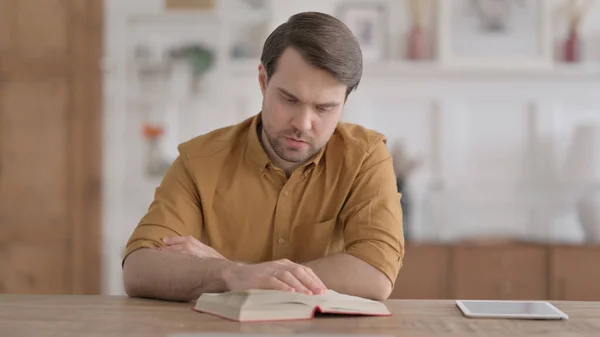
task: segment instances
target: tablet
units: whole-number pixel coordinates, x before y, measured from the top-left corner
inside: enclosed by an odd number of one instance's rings
[[[476,318],[500,318],[523,319],[540,319],[553,320],[568,319],[568,315],[563,312],[548,302],[544,301],[517,301],[495,300],[457,300],[456,304],[465,316]]]

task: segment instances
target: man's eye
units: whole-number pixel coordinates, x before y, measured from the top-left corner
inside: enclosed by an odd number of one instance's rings
[[[331,110],[331,108],[329,107],[317,107],[317,109],[316,107],[317,111],[322,112],[327,112]]]
[[[284,97],[284,100],[290,103],[295,103],[298,101],[294,99],[289,97]]]

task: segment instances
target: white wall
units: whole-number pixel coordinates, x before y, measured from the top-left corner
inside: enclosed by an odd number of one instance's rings
[[[352,94],[343,118],[385,132],[392,144],[397,140],[404,141],[412,153],[424,158],[424,165],[411,181],[411,196],[415,202],[415,216],[411,236],[416,239],[446,241],[479,236],[499,235],[528,240],[579,242],[582,236],[559,177],[568,143],[575,126],[582,121],[600,122],[600,71],[562,68],[545,72],[523,71],[504,72],[443,70],[427,65],[413,67],[401,64],[381,64],[368,67],[358,92]],[[128,82],[128,45],[130,36],[127,21],[131,15],[158,14],[162,12],[162,0],[106,0],[105,124],[104,267],[105,274],[104,291],[110,294],[122,294],[120,262],[126,240],[147,208],[158,180],[146,178],[143,173],[144,149],[140,131],[141,116],[137,113]],[[246,67],[217,68],[200,97],[193,100],[180,99],[177,104],[179,132],[173,140],[173,144],[218,127],[234,123],[259,111],[261,99],[253,64]],[[335,0],[273,1],[271,28],[284,21],[290,14],[303,10],[331,11]],[[600,64],[600,41],[600,22],[600,6],[596,6],[584,27],[588,59]],[[191,20],[191,28],[202,24]],[[216,33],[217,41],[224,36]]]

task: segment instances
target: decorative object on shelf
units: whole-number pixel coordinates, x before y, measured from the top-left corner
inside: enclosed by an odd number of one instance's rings
[[[254,57],[255,55],[253,51],[252,45],[246,41],[241,41],[232,45],[230,53],[232,58],[235,59],[250,59]]]
[[[177,145],[183,140],[188,129],[194,127],[185,122],[192,102],[203,99],[202,95],[211,86],[201,87],[204,83],[212,80],[211,73],[218,59],[221,43],[221,31],[223,24],[218,13],[210,11],[197,11],[193,13],[183,13],[186,11],[166,11],[159,14],[132,15],[127,17],[127,28],[124,32],[128,53],[126,95],[132,112],[131,121],[136,124],[133,128],[141,131],[139,150],[143,152],[140,165],[142,174],[152,178],[161,177],[177,155]]]
[[[426,17],[431,4],[431,0],[409,0],[409,6],[412,24],[408,36],[407,58],[411,60],[422,60],[430,58],[430,53],[428,43],[428,35],[426,31],[425,17]]]
[[[479,27],[483,30],[489,32],[504,32],[508,30],[511,16],[511,10],[519,10],[519,8],[512,8],[513,4],[521,7],[525,4],[521,1],[503,0],[470,0],[470,3],[466,9],[471,11],[478,19]]]
[[[214,9],[215,5],[215,0],[165,0],[165,5],[166,9],[171,10],[210,10]]]
[[[440,14],[440,23],[438,27],[439,38],[438,39],[441,62],[448,66],[509,68],[551,68],[553,59],[551,25],[548,13],[549,5],[547,0],[453,0],[439,2]]]
[[[188,68],[191,73],[190,80],[191,80],[190,87],[191,91],[197,93],[199,87],[199,83],[205,73],[210,69],[214,62],[214,54],[211,49],[200,44],[188,44],[181,46],[172,48],[167,50],[161,55],[152,55],[148,46],[142,45],[138,45],[135,50],[134,62],[138,78],[140,85],[144,86],[146,82],[160,82],[164,87],[172,76],[174,67],[181,61],[188,65]]]
[[[569,29],[568,37],[566,39],[564,43],[563,50],[563,61],[568,62],[579,62],[581,58],[580,54],[581,50],[581,44],[579,34],[579,30],[572,26]]]
[[[203,76],[211,67],[214,61],[214,56],[210,49],[199,44],[185,44],[181,46],[163,49],[163,53],[153,53],[147,45],[139,45],[135,48],[134,59],[135,72],[137,80],[137,94],[136,101],[141,115],[143,135],[146,141],[146,174],[153,177],[162,177],[172,161],[172,155],[178,139],[177,134],[179,114],[178,104],[191,94],[197,94],[199,90],[199,83]]]
[[[382,2],[358,2],[356,3],[343,1],[336,11],[336,17],[346,24],[356,37],[361,47],[364,61],[368,62],[381,60],[387,57],[388,24],[387,15],[387,6]]]
[[[174,67],[179,67],[183,64],[187,65],[190,72],[190,88],[196,90],[199,86],[199,82],[212,67],[217,58],[217,54],[221,45],[220,38],[220,31],[222,24],[218,14],[211,11],[192,13],[185,13],[170,11],[156,15],[136,15],[129,17],[127,21],[129,25],[127,40],[133,53],[131,64],[134,71],[147,71],[152,72],[159,69],[162,77],[162,81],[169,81],[172,76]]]
[[[566,12],[568,20],[568,27],[567,34],[562,47],[562,60],[571,63],[581,62],[581,53],[582,49],[580,32],[582,32],[580,28],[585,15],[588,13],[591,6],[594,2],[594,0],[586,0],[582,1],[576,0],[567,0],[564,11]]]
[[[393,159],[393,164],[395,173],[398,192],[402,194],[401,203],[403,210],[403,219],[405,239],[410,240],[411,236],[411,231],[410,229],[412,221],[412,205],[411,194],[408,185],[408,181],[411,174],[421,165],[422,160],[409,154],[403,141],[395,141],[390,151]]]
[[[565,173],[566,179],[569,184],[568,188],[573,190],[577,199],[576,207],[580,222],[586,235],[588,241],[597,243],[600,242],[600,124],[581,124],[576,128],[574,136],[568,150]]]
[[[143,44],[139,44],[134,48],[133,55],[133,70],[136,82],[135,86],[140,95],[148,95],[152,96],[160,93],[164,91],[164,86],[170,74],[170,65],[165,59],[164,55],[155,51],[149,45]]]
[[[191,87],[193,92],[198,92],[199,87],[199,83],[203,76],[211,67],[214,61],[214,52],[209,48],[199,44],[190,44],[192,45],[187,45],[173,49],[169,53],[171,58],[176,61],[179,60],[183,60],[187,62],[190,67],[192,74],[191,78],[192,80]]]
[[[142,132],[147,142],[146,145],[146,175],[153,177],[162,177],[166,172],[170,166],[171,162],[165,159],[160,147],[161,140],[165,133],[165,128],[161,125],[157,124],[147,123],[143,125]]]

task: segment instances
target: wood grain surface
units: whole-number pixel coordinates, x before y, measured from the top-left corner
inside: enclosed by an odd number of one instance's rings
[[[179,303],[121,297],[70,295],[0,295],[0,329],[2,336],[21,337],[61,336],[66,337],[118,336],[139,337],[165,337],[172,334],[217,332],[267,334],[369,334],[414,337],[447,336],[492,336],[496,337],[539,336],[551,337],[600,336],[600,302],[551,302],[571,317],[566,321],[505,320],[491,319],[474,319],[464,317],[451,300],[392,300],[385,302],[393,313],[392,317],[318,317],[314,320],[306,321],[267,323],[237,323],[192,311],[192,303]]]

